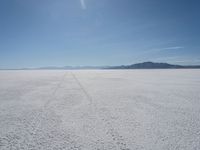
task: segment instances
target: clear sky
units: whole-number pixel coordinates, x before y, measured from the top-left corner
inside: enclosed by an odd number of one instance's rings
[[[66,66],[70,65],[74,66],[81,65],[114,65],[129,64],[146,61],[165,62],[179,64],[200,64],[200,0],[0,0],[0,68],[42,67],[43,66]]]

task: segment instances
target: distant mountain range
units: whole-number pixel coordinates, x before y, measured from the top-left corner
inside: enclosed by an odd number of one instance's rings
[[[188,66],[180,65],[176,65],[165,63],[147,62],[142,62],[144,63],[139,63],[130,65],[112,66],[72,66],[56,67],[52,66],[46,67],[35,68],[31,68],[13,69],[2,69],[5,70],[76,70],[81,69],[79,70],[88,69],[200,69],[200,65],[186,65]]]
[[[166,63],[162,63],[148,62],[142,62],[144,63],[139,63],[130,65],[114,66],[107,68],[108,69],[196,69],[200,68],[200,65],[194,65],[188,66],[190,65],[186,66],[180,65],[175,65]]]

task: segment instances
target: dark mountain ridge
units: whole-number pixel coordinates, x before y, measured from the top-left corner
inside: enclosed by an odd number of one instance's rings
[[[162,63],[148,62],[142,62],[144,63],[140,63],[129,65],[115,66],[107,68],[108,69],[185,69],[183,68],[188,69],[186,68],[190,69],[189,68],[193,69],[191,68],[195,69],[200,68],[200,65],[185,66],[181,65],[175,65],[166,63]]]

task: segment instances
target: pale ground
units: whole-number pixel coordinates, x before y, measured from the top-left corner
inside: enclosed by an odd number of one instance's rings
[[[0,71],[0,150],[94,150],[185,150],[200,150],[200,70],[89,70],[82,71]]]

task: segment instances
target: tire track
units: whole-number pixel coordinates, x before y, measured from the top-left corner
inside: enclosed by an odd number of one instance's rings
[[[42,119],[44,119],[44,116],[43,116],[45,113],[48,107],[48,106],[55,96],[56,93],[61,86],[67,74],[68,73],[65,73],[60,80],[55,88],[51,94],[51,96],[50,96],[48,101],[44,103],[43,107],[41,108],[39,112],[41,113],[36,112],[35,116],[34,114],[34,119],[33,119],[34,121],[29,125],[33,127],[32,133],[34,136],[39,129],[39,126],[41,126]]]
[[[73,77],[80,87],[80,88],[86,96],[89,101],[90,106],[92,103],[93,105],[93,100],[91,96],[89,95],[85,89],[77,78],[74,73],[71,72],[72,77]]]
[[[104,126],[106,131],[105,130],[106,135],[108,135],[117,146],[120,150],[131,150],[128,146],[126,140],[125,142],[125,138],[121,135],[119,133],[112,125],[112,124],[109,119],[108,116],[111,116],[109,111],[110,110],[106,109],[107,110],[105,114],[100,114],[98,108],[94,102],[93,99],[81,83],[77,78],[73,72],[71,72],[71,74],[86,96],[89,101],[92,108],[94,108],[94,112],[96,113],[97,118],[99,118]]]
[[[64,74],[60,81],[57,85],[55,89],[52,93],[51,97],[57,98],[55,97],[57,96],[55,96],[58,90],[64,82],[65,79],[68,73],[67,72],[65,73]],[[43,109],[46,109],[51,102],[53,100],[51,98],[44,104],[43,108],[44,107]]]
[[[71,139],[72,134],[65,134],[63,133],[67,133],[61,129],[59,125],[60,121],[61,123],[62,121],[49,106],[51,102],[56,100],[58,101],[60,100],[56,98],[56,94],[64,82],[66,77],[69,74],[66,71],[60,81],[57,85],[55,89],[52,93],[52,95],[49,100],[45,103],[42,109],[41,116],[37,117],[40,118],[38,125],[37,127],[36,125],[35,135],[41,134],[47,136],[44,136],[44,140],[47,137],[51,139],[55,139],[54,138],[54,137],[58,137],[60,139],[57,139],[64,142],[64,144],[58,145],[57,144],[57,148],[62,147],[62,149],[66,149],[67,148],[73,150],[80,150],[81,146],[72,138]],[[49,124],[49,122],[52,123],[49,129],[51,131],[44,132],[40,132],[42,131],[41,128],[45,129],[44,128],[45,124]],[[51,116],[55,115],[54,116],[54,117]],[[55,140],[51,141],[53,142]],[[50,111],[50,115],[49,113]],[[53,127],[52,125],[53,123]],[[75,136],[74,134],[73,136]],[[55,130],[52,130],[53,129]]]

